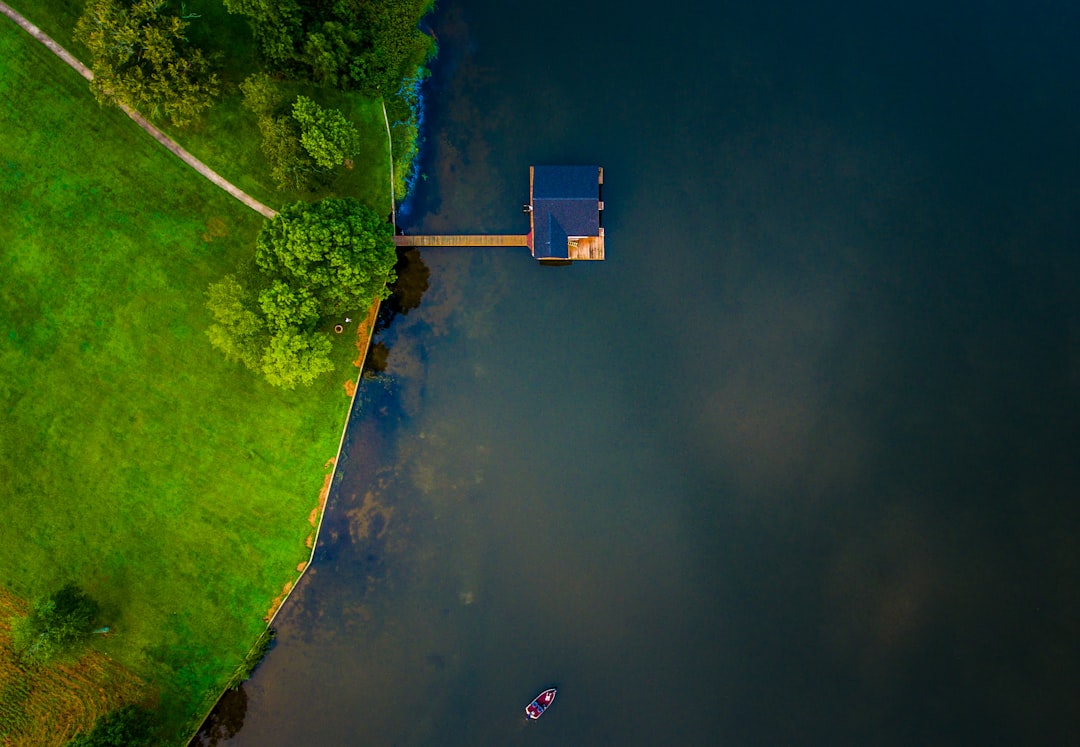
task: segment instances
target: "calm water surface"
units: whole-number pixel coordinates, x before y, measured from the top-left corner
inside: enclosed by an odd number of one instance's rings
[[[226,704],[217,727],[228,745],[1031,745],[1079,743],[1080,663],[1080,259],[1080,10],[1067,1],[868,4],[545,2],[443,0],[431,23],[443,49],[429,91],[423,180],[403,222],[414,232],[523,232],[530,163],[601,163],[605,168],[607,262],[542,269],[521,250],[429,250],[421,257],[430,274],[424,300],[386,329],[387,371],[365,384],[314,570],[280,617],[279,644],[246,687]],[[551,712],[526,726],[521,710],[540,688],[561,688]]]

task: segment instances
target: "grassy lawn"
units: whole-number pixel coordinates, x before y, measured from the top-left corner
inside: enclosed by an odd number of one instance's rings
[[[353,374],[348,334],[336,339],[338,369],[312,388],[285,393],[223,358],[206,340],[205,288],[251,253],[262,218],[187,169],[115,109],[98,107],[81,78],[7,20],[0,17],[0,367],[0,584],[26,598],[52,591],[73,579],[101,603],[113,634],[93,645],[151,684],[174,742],[193,726],[263,628],[262,616],[308,554],[309,519],[348,410],[342,383]],[[48,31],[68,3],[44,2],[22,10]]]

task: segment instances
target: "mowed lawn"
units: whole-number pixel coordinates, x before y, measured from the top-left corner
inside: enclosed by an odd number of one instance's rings
[[[260,632],[269,606],[308,555],[309,519],[348,411],[343,382],[354,375],[348,334],[338,338],[338,369],[312,388],[288,392],[272,388],[210,347],[204,331],[211,321],[204,305],[206,287],[250,254],[263,219],[187,169],[115,109],[98,107],[83,80],[5,18],[0,22],[0,584],[28,599],[75,580],[101,603],[113,634],[93,644],[159,689],[161,711],[177,740],[202,714]]]

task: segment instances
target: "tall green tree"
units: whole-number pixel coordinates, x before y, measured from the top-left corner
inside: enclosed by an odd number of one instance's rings
[[[311,385],[321,374],[332,371],[333,365],[329,358],[332,346],[330,339],[325,334],[307,333],[291,329],[287,329],[272,336],[262,359],[262,371],[270,384],[292,390],[297,384]]]
[[[340,165],[358,151],[360,139],[358,131],[345,117],[341,111],[336,109],[325,109],[310,99],[302,95],[297,97],[293,110],[293,117],[300,126],[300,140],[306,151],[319,166],[329,169]]]
[[[98,604],[72,582],[50,596],[35,601],[28,616],[12,621],[13,645],[22,661],[33,664],[44,664],[69,651],[93,632],[100,612]]]
[[[373,210],[351,198],[329,198],[312,204],[300,202],[286,208],[263,228],[257,239],[256,264],[269,278],[280,280],[291,287],[306,287],[318,301],[321,316],[365,309],[377,297],[388,298],[387,282],[393,282],[396,254],[390,224]]]
[[[259,122],[262,139],[261,148],[270,165],[270,173],[279,188],[293,187],[298,190],[304,190],[309,186],[312,176],[316,171],[316,166],[301,144],[299,129],[295,121],[289,116],[261,118]]]
[[[299,124],[290,116],[279,116],[282,103],[284,98],[275,82],[266,73],[257,73],[248,77],[241,85],[244,105],[256,115],[258,126],[262,137],[261,148],[270,165],[271,175],[280,189],[293,187],[299,190],[306,188],[315,169],[315,165],[301,145]]]
[[[257,117],[273,116],[281,105],[285,98],[270,75],[260,72],[248,76],[240,85],[244,106],[254,113]]]
[[[260,311],[255,294],[234,275],[229,274],[211,285],[208,290],[207,307],[213,315],[215,322],[207,331],[211,343],[225,354],[227,359],[242,362],[251,369],[259,366],[269,333],[266,322]]]
[[[276,333],[294,330],[308,332],[313,329],[319,318],[319,303],[309,288],[303,285],[291,286],[279,279],[274,281],[271,286],[260,293],[259,301],[263,316],[268,327]]]
[[[369,208],[350,198],[324,200],[313,204],[301,202],[286,208],[263,228],[258,237],[255,260],[257,276],[229,275],[210,286],[207,305],[216,320],[207,333],[212,343],[229,357],[264,375],[268,383],[287,388],[313,383],[318,377],[332,369],[330,335],[318,327],[341,313],[365,311],[376,298],[388,298],[387,284],[393,281],[396,256],[390,225]]]
[[[153,119],[166,119],[180,127],[189,124],[210,105],[220,86],[217,76],[200,50],[188,44],[185,33],[188,21],[166,11],[166,0],[137,0],[133,3],[116,0],[89,0],[75,28],[75,38],[89,48],[94,76],[91,87],[100,102],[115,102],[136,109]]]
[[[271,61],[279,65],[295,63],[297,56],[297,45],[304,35],[303,31],[305,14],[300,2],[296,0],[224,0],[224,5],[229,12],[245,15],[250,19],[254,34],[264,55]]]

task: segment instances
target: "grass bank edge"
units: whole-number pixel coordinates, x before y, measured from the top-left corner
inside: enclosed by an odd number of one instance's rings
[[[226,209],[223,211],[227,213],[233,212],[232,213],[238,212],[239,209],[241,213],[244,208],[238,205],[231,206],[232,210]],[[347,417],[347,412],[346,415],[338,418],[342,425],[342,432],[345,425],[345,421]],[[224,195],[218,195],[216,200],[230,200]],[[192,174],[187,178],[194,179],[198,179],[199,177]],[[109,114],[103,112],[102,117],[108,118]],[[117,124],[116,120],[114,120],[111,126],[116,126]],[[214,199],[207,195],[207,200],[212,200]],[[210,187],[206,186],[205,189],[213,189]],[[44,66],[48,69],[48,64]],[[152,149],[154,146],[151,145],[150,148]],[[120,126],[126,126],[125,124]],[[184,177],[179,177],[182,179]],[[333,388],[336,389],[336,386]],[[301,512],[306,513],[307,512]],[[310,560],[310,554],[309,557]],[[59,76],[62,77],[64,76]],[[112,112],[115,113],[117,112]]]

